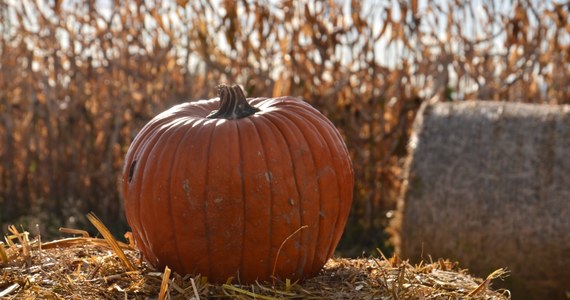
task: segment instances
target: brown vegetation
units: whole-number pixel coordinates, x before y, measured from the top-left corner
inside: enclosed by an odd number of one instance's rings
[[[50,228],[84,222],[84,214],[92,209],[108,224],[116,224],[115,232],[124,232],[117,221],[123,219],[117,181],[127,147],[142,125],[158,112],[176,103],[215,96],[214,86],[222,82],[239,82],[251,96],[294,95],[302,97],[328,116],[343,133],[351,152],[356,171],[355,201],[344,245],[355,245],[356,253],[381,241],[386,211],[392,209],[400,187],[401,158],[405,156],[410,124],[421,102],[437,94],[442,99],[487,99],[549,103],[570,103],[569,4],[524,0],[507,3],[492,1],[465,2],[461,1],[392,1],[269,1],[221,0],[216,8],[211,0],[166,2],[149,0],[131,1],[118,6],[118,1],[56,1],[39,4],[35,1],[0,1],[0,208],[0,223],[38,222]]]

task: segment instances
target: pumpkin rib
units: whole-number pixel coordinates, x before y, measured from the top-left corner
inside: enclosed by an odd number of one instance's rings
[[[267,214],[259,209],[256,200],[267,201],[271,201],[271,183],[259,178],[259,176],[254,176],[261,173],[265,174],[268,170],[266,150],[256,121],[259,118],[245,118],[239,121],[242,130],[250,134],[244,134],[245,141],[241,141],[242,152],[244,154],[243,169],[248,173],[244,174],[245,184],[244,192],[246,196],[244,200],[244,217],[244,237],[247,241],[243,244],[242,269],[243,274],[238,274],[246,281],[257,280],[255,270],[250,267],[259,263],[255,259],[261,255],[260,253],[269,252],[269,247],[272,236],[268,233],[263,239],[257,232],[261,229],[264,233],[270,226],[270,217],[271,211],[269,207]],[[266,262],[260,269],[269,267],[269,262]],[[247,237],[255,237],[255,240],[247,239]]]
[[[128,174],[134,161],[137,161],[137,166],[134,171],[141,169],[140,159],[141,161],[140,152],[140,146],[148,144],[147,136],[154,134],[156,129],[161,125],[161,120],[157,119],[146,124],[131,144],[128,150],[123,169],[123,198],[126,206],[135,205],[138,207],[132,211],[138,211],[140,208],[138,201],[129,201],[130,197],[128,196],[132,185],[128,180]],[[140,218],[133,216],[131,222],[136,222],[136,227],[140,227]],[[135,237],[138,237],[138,232],[136,230],[132,232]],[[148,248],[148,245],[140,245],[146,248]],[[142,242],[141,238],[137,239]],[[125,211],[128,213],[129,209]],[[133,181],[134,179],[134,173],[133,175]],[[138,217],[139,213],[136,214]]]
[[[345,154],[342,150],[337,147],[339,143],[335,143],[331,134],[331,131],[336,132],[336,130],[328,120],[323,118],[316,120],[313,118],[305,118],[313,123],[314,128],[318,131],[325,144],[329,156],[328,159],[333,165],[332,172],[333,170],[337,190],[331,198],[335,198],[336,208],[335,220],[332,225],[331,235],[325,240],[329,240],[328,246],[324,247],[327,249],[325,253],[327,257],[331,257],[338,242],[337,237],[343,234],[337,234],[339,221],[342,216],[342,197],[341,198],[342,186],[341,179],[338,171],[340,167],[339,164],[342,161],[336,157],[343,157],[339,155],[340,153]],[[307,112],[302,112],[302,114],[307,114]]]
[[[162,230],[153,224],[168,222],[164,216],[170,215],[169,209],[169,196],[170,190],[169,181],[166,176],[170,176],[170,172],[163,173],[161,170],[166,166],[171,165],[173,147],[179,143],[177,137],[181,132],[179,129],[184,120],[178,119],[163,125],[164,130],[161,135],[156,136],[156,143],[160,147],[153,147],[151,151],[147,152],[149,157],[155,157],[152,164],[145,166],[145,172],[149,172],[153,175],[149,179],[156,185],[150,188],[148,194],[142,197],[146,199],[147,215],[143,215],[143,219],[148,220],[147,226],[144,226],[144,230],[148,235],[153,236],[155,241],[159,240],[155,253],[159,257],[166,257],[170,258],[176,255],[176,251],[170,246],[175,236],[170,227],[169,230]],[[173,265],[172,261],[160,261],[159,263],[163,265]]]
[[[322,188],[324,184],[317,174],[322,167],[320,163],[321,159],[319,155],[315,153],[316,148],[320,149],[324,147],[317,147],[315,143],[318,140],[321,145],[322,143],[318,137],[320,137],[315,130],[314,126],[307,128],[308,122],[310,123],[309,119],[314,118],[314,116],[307,117],[305,116],[302,118],[297,114],[303,110],[295,111],[295,114],[290,110],[280,110],[279,112],[294,123],[300,131],[309,148],[309,152],[315,173],[314,174],[317,192],[316,198],[319,206],[318,212],[314,217],[310,217],[310,220],[318,220],[316,228],[312,230],[317,234],[313,238],[314,242],[314,246],[312,246],[305,264],[305,270],[309,269],[311,273],[313,273],[313,266],[315,257],[320,251],[319,247],[322,236],[321,232],[322,230],[322,219],[320,214],[323,212],[323,201],[327,200],[322,198],[325,193],[326,189]],[[302,274],[305,276],[311,276],[312,274]]]
[[[323,257],[320,261],[315,261],[314,264],[321,265],[326,262],[321,260],[331,257],[342,235],[342,232],[348,217],[348,213],[342,214],[343,211],[348,212],[352,199],[353,174],[350,159],[347,148],[342,141],[340,134],[329,120],[314,109],[309,107],[300,111],[300,115],[311,122],[317,131],[325,146],[324,148],[329,155],[325,161],[330,162],[331,166],[332,177],[326,181],[336,187],[336,190],[327,188],[322,203],[327,204],[334,202],[336,205],[329,207],[326,211],[336,217],[334,222],[325,222],[321,219],[329,228],[324,227],[320,232],[332,232],[322,241],[329,241],[327,245],[323,244],[318,246],[327,251],[325,252],[321,251],[317,253],[324,253],[327,258]],[[344,188],[344,184],[348,184],[351,188]],[[349,170],[349,172],[343,172],[343,170]]]
[[[205,225],[206,244],[207,254],[208,252],[207,259],[207,264],[208,274],[211,274],[212,264],[210,255],[211,251],[211,245],[209,224],[208,215],[208,204],[206,200],[208,196],[208,192],[207,189],[204,189],[204,194],[202,199],[204,199],[203,212],[205,219]],[[211,147],[212,140],[216,130],[216,126],[213,127],[207,140],[208,147],[206,153],[211,153],[212,150]],[[208,172],[204,172],[205,178],[205,186],[207,187],[209,183],[209,179]],[[208,170],[210,165],[210,157],[209,155],[206,161],[205,170]],[[214,124],[217,124],[217,120],[215,120]]]
[[[137,213],[134,217],[136,223],[133,227],[139,228],[139,240],[136,242],[142,242],[147,251],[147,259],[156,261],[157,257],[155,252],[147,242],[150,241],[149,236],[142,221],[142,208],[144,208],[143,199],[142,195],[144,186],[143,185],[149,175],[147,171],[147,164],[150,154],[159,144],[158,142],[160,137],[167,129],[161,125],[164,123],[157,121],[157,128],[150,128],[146,130],[150,130],[148,139],[144,139],[145,143],[142,143],[135,153],[134,157],[139,157],[139,161],[137,162],[138,168],[134,172],[142,172],[140,179],[136,181],[137,185],[135,186],[137,197],[134,199],[140,199],[134,202],[139,206],[133,210]],[[135,175],[133,175],[133,183],[136,180]],[[149,253],[152,257],[148,257]]]
[[[335,152],[336,156],[347,159],[335,159],[334,161],[337,170],[351,170],[348,174],[342,172],[338,173],[336,178],[338,189],[339,199],[350,199],[350,201],[339,201],[339,211],[335,225],[335,228],[341,232],[332,240],[327,253],[329,257],[333,255],[335,249],[340,240],[348,218],[348,213],[342,214],[343,211],[348,212],[351,206],[353,194],[354,177],[352,169],[352,163],[350,159],[350,155],[344,143],[335,142],[334,137],[331,136],[331,142],[337,151]],[[332,131],[336,134],[338,140],[342,141],[341,136],[332,123],[328,122],[328,127],[336,130]],[[329,143],[329,149],[333,149],[331,145]],[[343,175],[348,177],[349,178],[343,177]],[[348,182],[343,181],[348,179]],[[331,133],[330,131],[324,131]]]
[[[222,281],[235,274],[239,264],[240,257],[236,250],[241,248],[241,216],[241,176],[237,170],[240,162],[237,147],[237,130],[235,121],[219,120],[216,125],[216,130],[212,137],[211,150],[209,157],[210,165],[208,169],[208,196],[205,200],[208,204],[208,215],[209,229],[211,233],[210,238],[211,275]]]
[[[348,201],[340,201],[340,211],[349,211],[352,200],[352,195],[353,191],[352,189],[354,182],[352,163],[350,159],[350,155],[346,146],[343,142],[342,136],[332,123],[332,122],[323,115],[317,114],[318,118],[323,121],[323,130],[330,134],[335,134],[331,136],[331,141],[337,150],[336,153],[340,158],[344,157],[345,159],[334,159],[335,165],[337,170],[349,170],[349,174],[346,174],[342,171],[338,173],[349,177],[337,178],[339,189],[339,195],[340,199],[351,199]],[[347,214],[339,215],[340,224],[336,226],[341,230],[344,228],[348,219],[348,213]],[[329,256],[331,256],[334,249],[340,240],[342,234],[339,234],[331,245],[331,249],[329,251]],[[343,182],[343,178],[349,180],[348,185],[351,187],[347,189],[343,187],[347,182]],[[315,110],[311,106],[311,110]],[[307,114],[307,111],[302,112]]]
[[[183,238],[183,235],[179,236],[177,232],[178,227],[175,221],[178,219],[174,217],[172,206],[172,201],[168,201],[168,214],[170,217],[168,221],[171,223],[170,227],[173,233],[174,239],[175,256],[177,261],[177,265],[184,268],[184,264],[181,258],[180,253],[180,243],[179,238]],[[194,123],[197,123],[197,119],[192,118],[188,118],[183,126],[185,126],[184,134],[180,137],[176,147],[172,155],[171,164],[169,170],[172,170],[173,170],[176,165],[177,160],[178,162],[179,153],[185,141],[192,130]],[[177,195],[174,191],[174,186],[175,180],[171,179],[174,177],[171,171],[167,172],[169,177],[168,182],[170,183],[169,192],[169,198],[174,200],[174,195]],[[175,135],[172,135],[171,138],[175,138]]]
[[[271,240],[273,236],[273,228],[272,224],[271,219],[274,214],[273,195],[273,185],[271,180],[267,180],[269,189],[269,199],[265,200],[272,204],[269,207],[269,222],[268,224],[269,248],[267,252],[267,258],[265,262],[265,267],[264,269],[266,273],[270,272],[271,261],[272,259]],[[250,119],[254,125],[255,131],[258,137],[260,142],[259,146],[261,151],[261,155],[263,158],[265,171],[263,173],[264,177],[271,172],[268,163],[268,157],[266,147],[265,149],[266,142],[260,132],[260,126],[265,125],[260,118],[250,118]],[[268,277],[269,273],[268,275],[264,274],[256,274],[260,277]]]
[[[338,170],[349,170],[348,174],[343,172],[339,172],[340,175],[344,175],[346,177],[337,176],[337,180],[339,189],[339,195],[340,199],[349,199],[349,201],[340,201],[340,211],[349,212],[352,203],[354,182],[354,176],[352,163],[348,149],[344,143],[341,133],[336,129],[330,120],[324,119],[325,123],[329,128],[327,132],[336,134],[335,136],[331,136],[331,141],[337,150],[336,154],[340,157],[345,159],[334,160]],[[343,214],[339,213],[336,226],[341,232],[337,235],[335,240],[331,244],[329,251],[329,256],[332,256],[333,253],[342,236],[342,231],[345,227],[348,220],[349,213]],[[348,188],[344,187],[348,185]],[[347,182],[344,181],[346,178]]]
[[[295,145],[305,145],[307,149],[306,154],[303,156],[306,161],[301,162],[301,167],[309,168],[302,171],[305,175],[303,179],[296,178],[296,181],[309,185],[313,184],[316,188],[315,195],[306,194],[312,192],[305,187],[300,189],[301,193],[300,205],[299,205],[301,217],[301,226],[308,225],[309,229],[300,231],[302,244],[310,246],[308,251],[303,251],[303,255],[299,260],[299,268],[297,272],[300,277],[307,277],[307,267],[313,264],[307,260],[313,256],[317,249],[317,244],[312,242],[318,240],[318,226],[314,226],[308,222],[318,218],[318,211],[316,215],[303,216],[303,211],[310,212],[317,211],[317,209],[311,207],[316,204],[307,201],[318,201],[319,211],[321,206],[320,199],[320,187],[315,175],[317,168],[315,161],[315,156],[309,138],[304,130],[303,121],[294,113],[288,113],[292,110],[286,110],[278,109],[273,112],[274,115],[278,116],[277,120],[288,120],[289,127],[294,129],[295,133],[290,136],[297,138],[302,142],[288,143]],[[277,102],[277,105],[287,102]],[[275,108],[280,108],[284,105],[279,106],[275,106]],[[299,151],[294,148],[293,151]],[[292,160],[297,162],[297,159]]]
[[[157,163],[160,168],[165,165],[171,165],[167,170],[171,170],[173,165],[176,152],[182,141],[179,135],[184,135],[182,124],[185,123],[185,119],[177,119],[177,121],[167,123],[165,132],[166,138],[161,144],[165,150],[161,151]],[[166,205],[162,204],[161,209],[164,205],[164,214],[171,217],[166,220],[158,220],[156,221],[169,222],[172,224],[172,205],[170,200],[171,194],[172,176],[172,172],[166,172],[165,181],[169,186],[164,188],[164,190],[155,189],[154,192],[158,194],[158,197],[153,197],[153,198],[157,199],[163,195],[165,199]],[[180,263],[180,257],[178,251],[178,243],[176,239],[176,227],[170,226],[169,232],[164,232],[164,235],[168,235],[172,237],[167,239],[175,244],[171,247],[173,245],[168,245],[168,249],[172,249],[174,260],[178,262],[178,266]],[[165,264],[172,265],[176,263],[173,261],[171,262],[165,262]],[[153,180],[153,182],[157,182],[163,178]],[[152,209],[155,212],[160,211],[157,209]],[[160,175],[155,173],[155,178]],[[161,137],[159,141],[163,138]]]
[[[260,116],[260,118],[265,118],[267,122],[271,123],[277,132],[278,132],[287,148],[286,152],[289,157],[283,158],[288,161],[288,166],[289,165],[295,177],[292,185],[294,188],[293,192],[296,196],[296,201],[294,205],[298,207],[297,212],[297,216],[298,223],[296,227],[292,221],[291,228],[291,234],[303,226],[302,207],[302,197],[300,191],[299,183],[296,177],[297,172],[292,155],[292,151],[291,144],[298,144],[296,143],[290,143],[288,136],[295,137],[295,134],[289,133],[289,135],[285,134],[284,131],[285,130],[291,131],[287,123],[282,121],[275,118],[270,114],[265,114]],[[297,261],[297,267],[295,267],[295,273],[299,274],[302,268],[300,265],[301,252],[301,248],[297,247],[297,251],[296,257],[293,261]],[[302,240],[299,232],[299,237],[294,237],[294,239]],[[290,243],[294,243],[291,240]]]
[[[286,186],[284,195],[286,199],[273,199],[279,205],[277,211],[280,212],[277,217],[286,218],[286,222],[277,222],[288,224],[289,222],[288,231],[284,234],[279,235],[279,239],[274,245],[277,247],[273,250],[278,250],[287,238],[302,226],[302,216],[299,208],[301,196],[299,191],[297,174],[294,165],[294,160],[291,154],[291,145],[297,145],[298,141],[291,141],[292,134],[287,135],[283,133],[284,127],[290,127],[286,122],[281,122],[271,114],[265,114],[259,117],[270,126],[272,135],[275,139],[276,148],[282,153],[274,154],[279,157],[280,165],[277,169],[282,170],[286,164],[289,168],[281,172],[284,174],[273,174],[276,179],[286,181],[279,186]],[[295,246],[294,240],[289,240],[285,245],[284,243],[278,258],[275,251],[275,257],[271,257],[271,267],[280,261],[286,260],[281,266],[286,266],[278,269],[282,271],[281,273],[299,274],[302,269],[299,266],[299,259],[301,256],[301,249]],[[286,269],[287,264],[286,262],[292,260],[297,262],[296,268]],[[287,213],[287,209],[292,212],[291,206],[296,207],[296,217],[289,213]],[[296,249],[294,255],[291,255],[291,248]],[[292,193],[296,196],[296,200],[291,197]],[[294,236],[295,240],[301,236]]]
[[[157,148],[160,134],[165,128],[161,128],[151,134],[148,143],[143,144],[139,158],[138,167],[139,172],[141,172],[141,178],[137,186],[139,195],[142,195],[145,188],[144,182],[150,177],[152,177],[152,173],[146,171],[152,163],[153,165],[153,161],[149,159],[149,152],[152,152],[152,150]],[[150,247],[150,245],[145,243],[145,241],[149,241],[149,235],[142,221],[143,219],[142,215],[145,201],[137,201],[139,207],[137,219],[139,222],[139,232],[141,239],[145,245],[150,251],[150,256],[152,257],[147,257],[147,259],[152,260],[156,263],[157,259],[156,253]],[[136,180],[135,175],[133,175],[133,182]]]
[[[198,118],[191,131],[191,135],[184,142],[185,154],[180,156],[177,166],[185,166],[176,168],[173,175],[179,181],[174,183],[178,185],[180,198],[184,201],[176,201],[180,206],[178,211],[184,213],[176,220],[180,220],[179,228],[185,232],[183,243],[184,255],[195,257],[197,258],[193,260],[186,260],[183,266],[183,270],[188,273],[194,273],[198,271],[205,273],[208,263],[206,256],[202,253],[207,253],[206,243],[201,242],[205,237],[205,228],[206,218],[201,208],[201,200],[203,197],[203,185],[204,175],[208,171],[204,166],[208,153],[204,143],[196,143],[196,141],[202,141],[212,134],[206,119]],[[192,217],[189,223],[187,217],[188,216]]]
[[[244,162],[242,135],[244,134],[240,130],[240,122],[236,122],[236,127],[238,136],[237,143],[238,141],[237,149],[239,149],[239,153],[240,161],[239,171],[241,175],[242,203],[242,212],[243,216],[242,227],[242,240],[240,249],[241,253],[240,252],[239,270],[243,270],[244,264],[244,257],[245,253],[244,249],[246,242],[246,223],[247,219],[246,208],[246,197],[245,184],[244,167],[243,160]],[[242,274],[238,274],[238,281],[240,280],[239,275]]]
[[[315,264],[322,265],[327,261],[323,261],[317,257],[319,254],[323,254],[329,257],[329,250],[334,238],[337,234],[337,229],[336,224],[340,214],[340,190],[338,184],[338,180],[335,180],[336,190],[330,188],[326,189],[325,195],[321,195],[324,199],[321,199],[321,209],[326,210],[326,215],[319,219],[319,223],[320,233],[324,232],[328,236],[319,235],[318,247],[323,250],[316,252],[313,261],[313,270],[315,266]],[[334,179],[338,178],[337,169],[336,165],[337,161],[334,157],[330,143],[328,142],[327,135],[330,130],[324,130],[322,119],[315,119],[316,115],[312,114],[304,118],[311,123],[314,129],[321,140],[328,155],[324,160],[331,163],[332,165],[331,171]],[[330,225],[326,225],[330,222],[324,220],[325,217],[329,217],[333,209],[324,209],[324,205],[332,202],[335,203],[336,208],[334,213],[335,219]],[[307,112],[303,111],[300,115],[307,115]],[[325,242],[328,240],[328,245],[320,244]],[[323,252],[325,248],[327,252]],[[327,227],[333,227],[331,228],[325,228]]]
[[[262,115],[261,117],[255,119],[257,122],[255,127],[257,130],[261,139],[261,146],[265,155],[266,169],[263,175],[268,183],[269,184],[270,192],[269,203],[271,203],[269,210],[269,248],[267,252],[265,261],[267,266],[263,269],[265,274],[257,274],[261,277],[269,277],[271,270],[272,263],[277,253],[278,244],[276,247],[275,233],[276,229],[274,225],[276,216],[280,214],[276,206],[276,201],[275,197],[276,193],[275,189],[274,180],[275,176],[273,174],[275,170],[271,161],[275,152],[271,149],[267,149],[267,145],[274,145],[274,136],[272,131],[266,120]]]

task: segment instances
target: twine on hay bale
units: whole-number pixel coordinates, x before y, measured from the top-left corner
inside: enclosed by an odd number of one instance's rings
[[[554,106],[498,102],[470,101],[464,102],[426,104],[418,115],[410,144],[410,156],[407,162],[403,193],[398,205],[397,217],[394,224],[396,252],[403,257],[417,259],[430,255],[458,260],[471,271],[480,275],[500,267],[506,267],[511,273],[506,282],[515,299],[531,298],[542,299],[563,299],[570,288],[570,106]]]
[[[294,282],[259,283],[251,285],[242,285],[235,279],[225,284],[209,284],[206,278],[159,271],[155,270],[143,261],[131,245],[116,243],[130,263],[125,263],[118,255],[115,246],[111,247],[108,240],[86,237],[59,240],[41,245],[39,240],[27,241],[28,233],[17,233],[21,237],[26,236],[21,243],[13,243],[9,246],[0,245],[6,255],[7,260],[0,260],[2,275],[0,282],[0,298],[19,299],[37,298],[52,299],[143,299],[151,298],[166,299],[323,299],[470,299],[501,300],[510,298],[508,291],[494,291],[489,288],[492,279],[504,276],[503,269],[493,273],[484,280],[472,277],[452,262],[441,260],[428,264],[412,265],[395,257],[390,259],[350,259],[336,258],[329,260],[319,275],[302,283]],[[135,270],[129,271],[128,264],[134,266]]]

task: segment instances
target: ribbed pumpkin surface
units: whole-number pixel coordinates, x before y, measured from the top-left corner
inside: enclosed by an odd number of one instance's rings
[[[215,282],[224,282],[232,275],[243,283],[270,279],[275,265],[275,275],[280,278],[301,279],[316,275],[335,249],[346,223],[352,199],[353,173],[348,153],[340,135],[329,120],[305,102],[292,97],[247,99],[250,105],[259,109],[255,114],[238,119],[207,119],[208,114],[220,107],[220,99],[204,100],[178,105],[158,115],[143,128],[131,145],[126,156],[122,185],[126,215],[138,247],[150,263],[160,269],[167,265],[178,273],[200,274]],[[308,226],[292,235],[304,225]]]

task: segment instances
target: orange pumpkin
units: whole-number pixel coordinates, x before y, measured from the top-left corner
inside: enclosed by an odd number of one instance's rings
[[[279,278],[302,279],[316,275],[333,253],[345,226],[352,200],[353,183],[353,170],[347,149],[339,133],[328,119],[304,101],[293,97],[265,98],[246,98],[238,86],[219,86],[220,97],[177,105],[157,116],[144,126],[129,148],[122,176],[122,187],[126,216],[137,245],[149,262],[161,270],[165,265],[182,274],[201,274],[214,282],[224,282],[232,276],[243,283],[269,280],[274,275]]]

